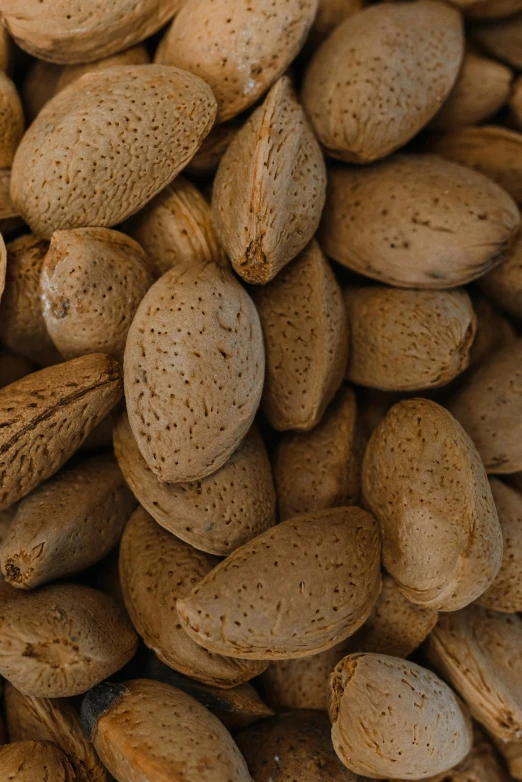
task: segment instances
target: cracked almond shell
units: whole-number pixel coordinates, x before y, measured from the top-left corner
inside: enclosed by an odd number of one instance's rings
[[[312,238],[318,226],[326,196],[326,170],[321,150],[302,108],[296,98],[290,78],[285,76],[278,80],[271,89],[262,106],[255,110],[233,139],[220,162],[213,187],[212,212],[218,236],[236,272],[249,283],[263,284],[271,280],[284,266],[301,252]]]
[[[485,471],[476,448],[456,419],[441,406],[427,399],[413,399],[395,404],[371,436],[363,463],[363,493],[365,504],[378,520],[382,536],[383,564],[407,598],[418,605],[445,611],[456,611],[479,597],[494,581],[502,562],[502,535],[497,513]]]
[[[67,757],[57,745],[49,741],[20,741],[0,746],[0,782],[9,782],[14,779],[18,782],[63,782],[76,782],[77,778],[72,765]]]
[[[381,588],[380,567],[380,541],[376,522],[370,514],[358,507],[346,507],[308,514],[285,521],[239,548],[213,570],[185,597],[177,601],[178,613],[183,626],[194,640],[212,651],[234,657],[262,660],[297,658],[325,650],[353,634],[366,620]]]
[[[55,230],[83,227],[111,227],[137,211],[173,179],[189,161],[212,126],[215,117],[216,105],[210,88],[198,77],[175,68],[153,65],[122,66],[85,75],[59,93],[46,104],[24,136],[12,165],[11,194],[14,205],[34,233],[50,237]],[[134,100],[139,110],[128,111]]]
[[[522,236],[519,236],[512,246],[507,252],[502,263],[482,278],[480,284],[482,292],[498,307],[517,319],[522,321]]]

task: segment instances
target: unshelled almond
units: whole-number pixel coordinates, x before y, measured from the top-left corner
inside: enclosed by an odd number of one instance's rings
[[[73,782],[77,779],[72,765],[67,757],[55,743],[48,741],[20,741],[0,746],[0,782],[10,782],[15,779],[19,782],[47,782],[51,779],[55,782]]]

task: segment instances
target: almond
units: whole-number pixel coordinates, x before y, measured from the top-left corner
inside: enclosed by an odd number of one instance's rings
[[[12,42],[6,30],[3,26],[0,26],[0,69],[7,72],[11,69],[13,57],[13,49]]]
[[[0,389],[24,377],[33,371],[34,367],[30,361],[24,358],[4,350],[0,350]]]
[[[66,66],[62,69],[57,83],[55,92],[58,92],[79,79],[83,75],[112,67],[126,65],[142,65],[150,63],[150,57],[144,44],[139,44],[116,54],[92,61],[92,62]]]
[[[450,771],[429,778],[426,782],[512,782],[492,744],[485,736],[475,723],[473,727],[474,741],[473,748],[467,757]],[[388,782],[397,782],[397,780],[391,780]]]
[[[284,76],[274,84],[264,102],[250,117],[233,139],[220,162],[213,188],[212,213],[219,238],[236,272],[248,282],[262,284],[270,280],[309,243],[317,229],[324,204],[326,189],[326,172],[322,153],[294,92],[290,79]]]
[[[497,748],[507,763],[512,780],[522,780],[522,742],[519,738],[518,740],[511,742],[500,741],[496,742]],[[510,777],[505,782],[511,782]],[[501,778],[500,782],[504,782],[504,778]],[[484,782],[489,782],[489,780],[484,780]]]
[[[453,4],[460,8],[465,14],[471,18],[479,20],[486,20],[500,18],[510,16],[522,9],[522,0],[451,0]]]
[[[57,745],[49,741],[22,741],[0,746],[0,782],[9,782],[14,779],[18,782],[46,782],[51,779],[55,782],[74,782],[77,778],[69,760]]]
[[[63,69],[61,66],[37,60],[28,69],[24,80],[22,84],[21,92],[26,116],[29,122],[32,122],[39,113],[43,107],[56,93],[57,85]]]
[[[226,122],[214,126],[204,140],[199,149],[188,165],[186,171],[195,177],[204,178],[213,176],[223,155],[243,123],[243,118],[239,117]]]
[[[11,166],[14,156],[23,134],[24,130],[24,119],[23,110],[20,98],[14,84],[8,76],[0,69],[0,168],[7,168]]]
[[[463,34],[460,14],[442,3],[431,0],[420,0],[414,3],[386,3],[366,9],[342,22],[317,51],[306,71],[303,88],[303,103],[321,143],[332,156],[351,162],[369,162],[382,158],[406,144],[435,115],[450,92],[457,78],[463,55]]]
[[[489,301],[478,293],[473,293],[472,298],[473,307],[477,320],[477,328],[475,338],[470,350],[470,367],[475,368],[483,362],[486,357],[515,342],[517,338],[517,334],[508,319],[504,317],[502,313],[495,309]],[[489,273],[484,279],[488,279]]]
[[[496,58],[519,70],[522,66],[522,52],[521,48],[522,38],[522,12],[508,18],[491,21],[486,25],[478,25],[472,29],[473,38],[489,53]],[[512,10],[520,10],[520,2],[513,0],[517,7]]]
[[[151,470],[161,481],[183,482],[201,479],[220,468],[230,457],[250,428],[260,400],[264,376],[264,350],[260,321],[252,300],[230,272],[211,262],[184,269],[173,268],[155,283],[142,300],[130,329],[125,354],[125,392],[129,421],[140,450]]]
[[[174,68],[152,65],[139,66],[122,66],[87,74],[62,91],[46,104],[23,138],[13,162],[11,193],[15,207],[34,232],[49,237],[55,230],[88,226],[111,227],[137,211],[173,179],[192,157],[213,123],[215,114],[215,100],[208,86],[197,77]],[[139,112],[128,112],[133,100],[139,103]]]
[[[10,197],[10,178],[11,174],[10,169],[1,169],[0,174],[0,226],[5,234],[4,226],[6,221],[16,217],[17,214]]]
[[[366,3],[365,0],[319,0],[319,4],[317,12],[307,43],[308,48],[311,44],[315,48],[332,33],[335,28],[347,18],[352,16],[360,11]]]
[[[263,410],[273,428],[282,431],[294,429],[304,431],[312,429],[320,420],[327,406],[340,386],[345,370],[348,348],[348,337],[346,313],[341,290],[329,265],[316,242],[314,241],[269,284],[254,291],[253,295],[263,329],[267,358],[267,374],[262,403]]]
[[[339,166],[330,170],[327,201],[319,237],[324,252],[344,266],[368,277],[399,287],[434,288],[449,288],[466,283],[480,276],[502,260],[502,253],[510,244],[519,230],[519,212],[513,200],[492,181],[479,173],[431,155],[400,155],[374,166],[357,169]]]

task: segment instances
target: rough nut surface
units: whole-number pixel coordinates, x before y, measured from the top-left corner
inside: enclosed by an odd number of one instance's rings
[[[0,746],[0,782],[10,782],[14,780],[18,782],[47,782],[51,779],[55,782],[74,782],[78,779],[69,760],[59,747],[51,741],[21,741]]]

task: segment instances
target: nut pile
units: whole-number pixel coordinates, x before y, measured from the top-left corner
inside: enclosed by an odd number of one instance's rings
[[[368,779],[493,782],[522,778],[522,114],[522,0],[0,0],[0,782],[361,782]]]

